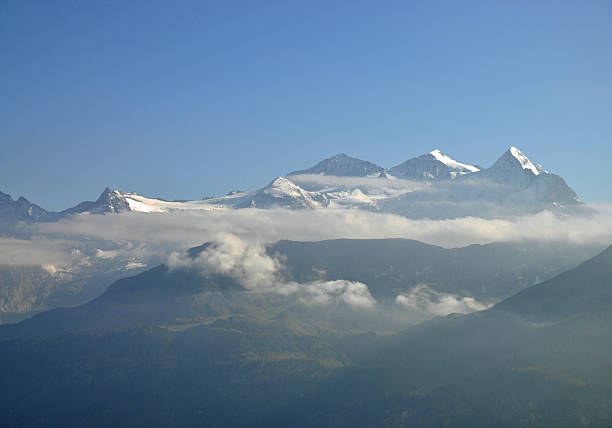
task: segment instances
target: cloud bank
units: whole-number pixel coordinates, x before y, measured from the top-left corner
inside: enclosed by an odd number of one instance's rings
[[[83,272],[90,276],[103,274],[111,269],[123,270],[125,277],[133,269],[156,265],[166,261],[175,268],[185,268],[194,263],[183,255],[186,249],[211,241],[218,243],[199,256],[195,268],[232,277],[249,292],[269,292],[292,297],[307,305],[327,305],[335,303],[354,308],[380,308],[387,303],[377,301],[372,297],[366,284],[341,280],[312,282],[305,284],[284,281],[279,275],[282,265],[279,260],[268,257],[263,250],[265,244],[282,239],[309,241],[342,238],[408,238],[448,248],[493,242],[537,240],[598,246],[602,248],[612,243],[612,204],[595,205],[599,213],[588,217],[563,217],[547,212],[507,219],[487,219],[468,217],[444,220],[410,219],[396,215],[347,209],[303,210],[271,209],[247,209],[206,212],[196,211],[161,213],[128,213],[108,215],[78,215],[58,222],[23,225],[16,232],[31,239],[0,237],[0,265],[38,265],[59,278]],[[422,287],[395,299],[392,312],[402,312],[402,317],[422,314],[422,318],[454,312],[469,312],[485,308],[487,304],[458,296],[442,295]]]
[[[287,178],[298,185],[307,187],[312,186],[319,188],[333,188],[346,186],[350,188],[359,187],[370,189],[382,193],[390,193],[399,194],[419,190],[431,189],[431,183],[427,182],[408,180],[400,178],[366,177],[359,177],[339,176],[312,174],[298,174],[289,176]]]
[[[0,238],[0,265],[37,265],[42,266],[51,273],[55,272],[55,266],[59,266],[68,265],[78,260],[82,255],[80,251],[74,248],[73,242],[69,240],[59,239],[49,239],[35,238],[31,240],[11,238]]]
[[[471,217],[444,220],[410,219],[398,215],[346,209],[304,210],[270,209],[248,209],[207,212],[196,211],[161,213],[128,213],[109,215],[78,215],[55,223],[42,223],[21,227],[20,232],[31,235],[31,239],[0,238],[0,264],[65,265],[71,264],[85,253],[84,247],[88,247],[90,257],[120,257],[142,263],[152,259],[165,260],[171,252],[180,251],[213,240],[221,234],[230,234],[247,243],[265,243],[285,239],[301,241],[313,241],[342,238],[408,238],[448,248],[493,242],[535,240],[568,242],[578,244],[605,246],[612,244],[612,205],[602,204],[594,206],[600,213],[589,217],[568,216],[563,217],[547,212],[507,219],[486,219]]]
[[[125,241],[180,243],[187,245],[196,245],[210,240],[219,233],[230,233],[243,239],[268,242],[284,239],[311,241],[338,238],[409,238],[449,248],[481,243],[534,239],[580,243],[599,243],[606,244],[612,242],[612,211],[605,205],[606,213],[585,217],[574,216],[562,217],[546,211],[537,214],[517,217],[513,219],[488,219],[469,217],[441,220],[420,219],[414,220],[397,215],[347,209],[304,210],[270,209],[246,209],[208,212],[130,213],[111,215],[78,215],[73,218],[54,223],[41,223],[32,227],[33,232],[49,236],[55,235],[93,238],[118,242]]]

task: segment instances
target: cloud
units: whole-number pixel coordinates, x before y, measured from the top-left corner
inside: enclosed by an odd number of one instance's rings
[[[492,304],[478,301],[471,297],[463,297],[437,291],[432,289],[423,283],[415,287],[408,293],[401,294],[397,296],[395,302],[400,305],[409,309],[416,310],[428,315],[441,316],[445,316],[452,313],[469,313],[484,310],[492,306]]]
[[[469,217],[441,220],[422,219],[414,220],[397,215],[347,209],[289,210],[280,208],[263,210],[264,209],[246,209],[208,212],[128,213],[112,215],[81,215],[54,223],[43,223],[34,226],[34,232],[48,236],[100,239],[116,242],[135,242],[180,247],[184,248],[212,240],[220,233],[230,233],[242,239],[252,242],[271,242],[281,239],[313,241],[317,240],[341,238],[408,238],[449,248],[483,243],[531,239],[553,241],[564,241],[581,244],[595,243],[605,245],[612,243],[612,215],[608,211],[588,217],[572,216],[562,217],[546,211],[531,215],[521,216],[510,219],[488,219]]]
[[[342,302],[350,306],[370,309],[375,307],[376,301],[369,292],[367,285],[360,282],[341,280],[327,281],[313,282],[303,285],[303,291],[305,295],[300,300],[308,305],[325,305],[334,302]]]
[[[319,188],[354,187],[359,187],[369,189],[383,193],[390,193],[399,194],[419,190],[423,190],[431,188],[431,183],[427,182],[409,180],[393,177],[394,178],[371,177],[349,177],[314,174],[299,174],[286,177],[291,181],[301,186],[309,186],[314,185]]]
[[[276,286],[280,281],[279,272],[281,264],[278,260],[267,255],[264,246],[257,243],[249,243],[229,233],[219,233],[213,242],[195,257],[175,252],[170,255],[167,263],[170,269],[195,269],[200,271],[204,274],[211,274],[228,276],[237,281],[247,289],[252,290],[262,290],[266,291]]]
[[[30,240],[2,237],[0,240],[0,265],[38,265],[43,266],[49,272],[54,273],[57,265],[66,265],[72,263],[79,258],[80,253],[75,251],[71,242],[63,239],[56,239],[50,240],[46,239],[36,238]]]
[[[222,233],[216,236],[216,240],[202,250],[196,257],[191,257],[187,254],[174,252],[169,256],[167,264],[171,270],[178,269],[194,269],[205,275],[213,274],[231,277],[248,291],[279,294],[285,296],[297,296],[301,302],[311,306],[324,305],[332,303],[342,303],[355,308],[373,308],[376,303],[365,284],[358,282],[340,280],[332,281],[316,281],[303,284],[292,281],[285,281],[279,273],[283,267],[281,261],[267,254],[264,246],[258,243],[250,243],[228,233]]]
[[[234,277],[247,291],[275,293],[293,297],[308,305],[326,305],[332,302],[363,308],[383,306],[372,298],[366,285],[356,282],[313,282],[305,284],[284,281],[279,276],[281,261],[267,256],[263,250],[265,244],[282,239],[309,241],[342,238],[408,238],[448,248],[487,243],[532,240],[603,246],[612,244],[612,204],[599,204],[593,207],[600,212],[589,217],[569,216],[563,217],[547,212],[507,219],[487,219],[471,217],[441,220],[423,219],[415,220],[396,215],[348,209],[295,210],[281,209],[248,209],[205,212],[198,211],[159,213],[127,213],[107,215],[78,215],[58,222],[24,225],[20,231],[31,239],[0,238],[0,265],[40,265],[50,272],[100,272],[119,266],[136,269],[168,261],[174,268],[186,267],[191,261],[182,256],[186,249],[211,241],[217,241],[213,250],[198,256],[199,268]],[[398,310],[411,304],[417,308],[412,313],[437,315],[455,311],[477,310],[482,303],[460,297],[435,295],[421,289],[417,294],[402,295],[394,306]]]
[[[247,209],[206,212],[198,211],[159,213],[127,213],[107,215],[79,215],[56,222],[21,226],[20,232],[31,235],[31,239],[0,238],[0,264],[17,265],[51,265],[59,269],[67,266],[105,260],[122,259],[141,264],[153,264],[166,260],[170,254],[214,240],[221,234],[230,234],[248,243],[267,243],[283,239],[306,241],[345,238],[361,239],[372,238],[408,238],[448,248],[484,243],[533,240],[603,246],[612,244],[612,204],[598,204],[593,207],[600,213],[588,217],[572,216],[562,217],[549,212],[506,219],[487,219],[471,217],[441,220],[423,219],[415,220],[396,215],[349,209],[295,210],[281,209]]]

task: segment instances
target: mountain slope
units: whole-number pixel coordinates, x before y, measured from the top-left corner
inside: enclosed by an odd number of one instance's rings
[[[608,310],[612,308],[612,246],[604,252],[574,268],[538,285],[525,290],[497,305],[496,310],[504,310],[512,312],[532,321],[543,322],[556,322],[583,314],[596,313],[602,310]]]
[[[327,382],[312,394],[320,396],[318,403],[324,403],[339,391],[334,385],[341,385],[343,391],[369,391],[373,404],[368,406],[368,414],[378,413],[390,427],[411,424],[418,426],[520,426],[539,427],[610,426],[612,421],[612,338],[609,333],[612,320],[610,269],[612,258],[612,247],[591,260],[538,286],[532,287],[483,312],[462,316],[454,315],[429,321],[377,343],[365,343],[351,354],[353,364],[366,368],[358,375],[344,373],[334,383]],[[345,403],[333,407],[351,408],[359,403],[359,397],[347,398]],[[329,413],[337,415],[337,410],[325,408]],[[304,409],[304,417],[315,408]],[[368,352],[369,347],[375,347],[378,352]]]

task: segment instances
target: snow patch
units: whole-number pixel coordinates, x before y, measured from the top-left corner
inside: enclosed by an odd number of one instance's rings
[[[537,166],[530,161],[517,147],[511,146],[509,151],[514,158],[518,160],[521,165],[523,169],[532,171],[535,175],[539,175],[542,171],[542,166]]]
[[[429,153],[437,160],[443,163],[451,168],[461,170],[457,173],[461,174],[465,174],[471,172],[478,172],[480,168],[474,167],[476,166],[461,163],[453,159],[448,156],[443,154],[439,149],[436,149]]]

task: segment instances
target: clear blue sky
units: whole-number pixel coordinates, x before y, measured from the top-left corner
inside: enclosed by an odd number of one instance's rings
[[[560,174],[586,201],[612,201],[612,2],[603,0],[573,1],[272,1],[20,1],[1,1],[0,6],[0,189],[15,196],[22,195],[48,209],[63,209],[84,199],[95,199],[105,186],[166,198],[191,199],[262,186],[278,175],[309,166],[340,151],[387,167],[436,148],[460,160],[488,166],[511,145],[519,146],[531,159]]]

